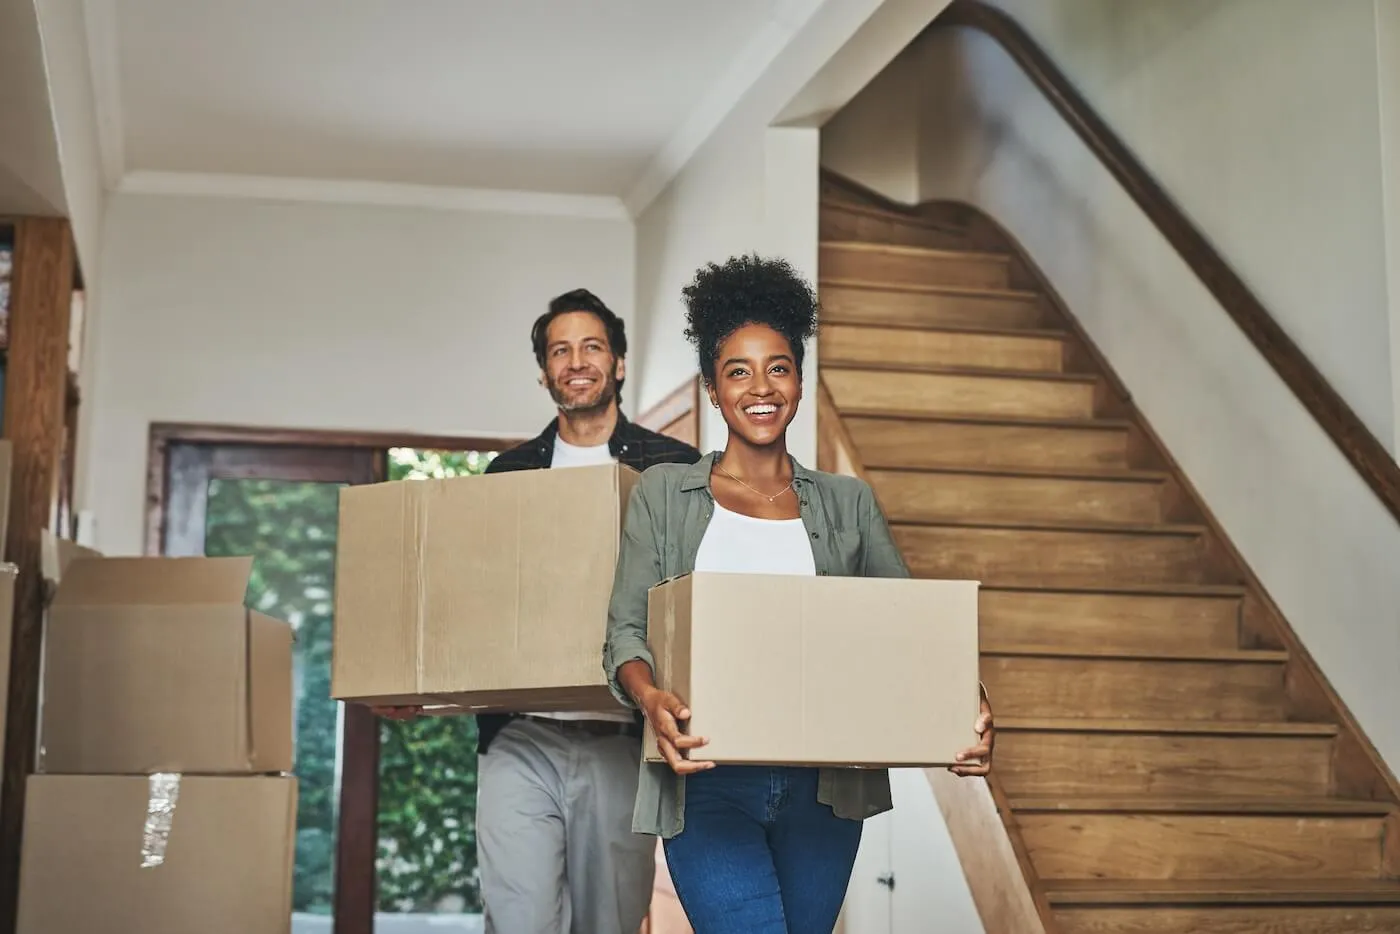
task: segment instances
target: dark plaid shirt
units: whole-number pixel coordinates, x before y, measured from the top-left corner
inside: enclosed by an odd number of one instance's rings
[[[609,441],[610,452],[618,462],[641,472],[656,464],[669,463],[694,464],[702,455],[692,446],[644,428],[629,421],[619,412],[617,424]],[[486,473],[550,468],[552,463],[555,441],[558,434],[558,422],[556,418],[535,438],[500,454],[491,462]],[[493,739],[510,720],[510,715],[479,715],[478,720],[479,733],[478,754],[485,753]]]

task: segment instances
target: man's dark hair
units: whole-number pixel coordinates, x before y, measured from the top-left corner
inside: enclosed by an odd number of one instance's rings
[[[801,376],[806,341],[816,332],[818,316],[817,298],[811,286],[785,260],[748,255],[730,259],[722,265],[711,263],[698,270],[692,283],[683,289],[687,322],[686,337],[697,349],[701,374],[707,383],[713,383],[720,344],[747,324],[761,324],[772,328],[789,341],[799,380]]]
[[[574,312],[587,312],[598,318],[604,326],[610,350],[617,359],[626,358],[627,342],[624,322],[599,298],[588,289],[578,288],[560,295],[550,301],[547,311],[537,319],[533,326],[531,336],[533,349],[539,368],[545,369],[548,329],[553,320],[563,314]],[[624,380],[618,380],[617,385],[619,402],[621,398],[620,393]]]

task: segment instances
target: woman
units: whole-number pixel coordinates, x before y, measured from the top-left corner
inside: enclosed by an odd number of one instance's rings
[[[700,758],[707,739],[683,735],[677,725],[690,717],[682,699],[656,687],[646,638],[647,590],[668,577],[697,570],[781,574],[905,577],[909,576],[870,488],[863,481],[805,469],[787,454],[786,432],[803,396],[802,367],[806,342],[817,328],[817,304],[811,288],[783,261],[744,257],[704,268],[684,291],[689,329],[711,404],[719,409],[730,431],[726,449],[691,466],[661,465],[646,471],[631,499],[612,598],[604,665],[619,700],[646,713],[667,764],[643,764],[633,830],[661,836],[676,890],[697,934],[814,934],[834,929],[857,852],[863,819],[891,808],[888,775],[883,770],[717,766]],[[987,775],[993,741],[991,710],[983,696],[977,744],[960,755],[952,771],[961,775]]]

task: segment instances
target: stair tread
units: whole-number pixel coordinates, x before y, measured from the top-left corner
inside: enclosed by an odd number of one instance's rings
[[[899,213],[885,208],[822,197],[820,204],[822,210],[861,214],[893,222],[944,233],[961,233],[961,230],[940,222],[914,214]]]
[[[1206,535],[1207,527],[1199,524],[1181,523],[1163,523],[1143,524],[1098,522],[1076,519],[1052,520],[1018,519],[975,519],[943,518],[934,520],[902,519],[890,516],[891,526],[1003,530],[1011,530],[1132,535],[1147,535],[1167,537],[1192,537]]]
[[[1169,480],[1172,474],[1165,471],[1112,467],[1059,467],[947,465],[871,467],[867,462],[866,467],[868,471],[886,474],[948,474],[1072,480],[1159,483]]]
[[[1396,806],[1388,802],[1366,801],[1336,798],[1244,797],[1228,796],[1184,797],[1131,795],[1097,797],[1035,796],[1013,797],[1008,800],[1013,812],[1068,813],[1158,813],[1236,815],[1320,816],[1385,816],[1396,812]]]
[[[866,253],[886,253],[918,257],[956,259],[969,259],[981,261],[992,261],[1009,264],[1012,258],[1008,253],[969,249],[955,249],[896,244],[890,244],[860,240],[822,240],[819,244],[820,249],[835,249]]]
[[[1073,383],[1093,386],[1101,379],[1096,374],[978,367],[952,367],[936,364],[926,364],[845,360],[824,358],[820,363],[823,370],[836,370],[904,373],[922,375],[939,375],[980,378],[1025,380],[1054,383]],[[847,407],[837,406],[844,412]]]
[[[838,407],[844,420],[862,419],[901,420],[1014,427],[1059,429],[1102,430],[1122,431],[1132,428],[1132,422],[1126,419],[1106,418],[1040,418],[1005,415],[969,415],[904,409],[843,405]]]
[[[1119,879],[1107,880],[1086,879],[1082,880],[1057,880],[1046,883],[1046,897],[1054,905],[1129,904],[1201,904],[1220,903],[1323,904],[1331,902],[1388,904],[1400,902],[1400,880],[1369,879],[1351,880],[1343,879],[1309,882],[1297,879],[1211,879],[1153,880]]]
[[[874,291],[909,292],[951,296],[1023,301],[1039,301],[1040,294],[1033,291],[1013,289],[1000,289],[994,287],[891,282],[875,279],[864,279],[845,277],[824,277],[819,280],[819,287],[825,287]]]
[[[1048,718],[997,718],[996,726],[999,732],[1068,732],[1169,734],[1180,735],[1331,737],[1339,734],[1337,724],[1288,721],[1238,721]]]
[[[1022,338],[1063,341],[1069,340],[1071,336],[1068,331],[1054,329],[990,327],[944,324],[930,324],[914,323],[893,318],[883,320],[877,316],[832,315],[823,313],[818,322],[823,327],[833,326],[849,327],[873,330],[893,330],[980,336]]]
[[[984,646],[980,649],[983,656],[1050,657],[1054,658],[1103,660],[1107,659],[1218,662],[1261,663],[1272,664],[1286,662],[1290,655],[1285,651],[1253,649],[1202,649],[1160,650],[1156,649],[1134,650],[1122,648],[1070,647],[1051,645],[1020,645]]]

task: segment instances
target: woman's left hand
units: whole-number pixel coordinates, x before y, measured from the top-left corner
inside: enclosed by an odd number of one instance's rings
[[[960,776],[986,776],[990,772],[995,733],[992,710],[985,697],[981,699],[980,715],[975,726],[975,731],[979,739],[977,744],[957,754],[956,759],[958,763],[949,767],[949,771]]]

